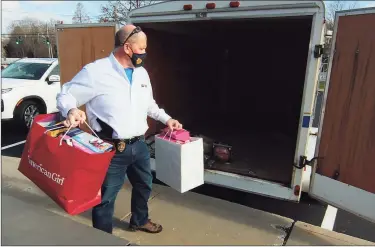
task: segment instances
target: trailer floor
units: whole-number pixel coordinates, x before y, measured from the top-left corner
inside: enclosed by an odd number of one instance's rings
[[[209,128],[198,131],[212,140],[219,141],[232,146],[233,157],[231,162],[227,163],[215,162],[209,169],[222,171],[245,176],[253,177],[286,185],[290,184],[292,175],[295,147],[295,140],[282,133],[275,132],[259,131],[256,127],[246,131],[237,130],[227,131],[223,132],[213,128]]]

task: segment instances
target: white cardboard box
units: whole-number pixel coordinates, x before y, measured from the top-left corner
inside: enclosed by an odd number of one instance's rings
[[[169,141],[168,138],[163,139],[163,136],[155,136],[155,154],[156,178],[168,185],[172,188],[182,193],[190,190],[204,184],[204,161],[203,142],[202,138],[198,138],[192,137],[190,143],[179,144]]]

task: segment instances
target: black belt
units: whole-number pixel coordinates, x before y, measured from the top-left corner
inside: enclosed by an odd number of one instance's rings
[[[128,139],[120,139],[104,138],[101,139],[114,143],[115,146],[117,151],[122,152],[125,150],[127,144],[128,145],[129,145],[141,140],[143,136],[138,136]]]
[[[111,138],[113,133],[113,129],[107,124],[102,121],[98,118],[97,121],[101,127],[102,129],[102,131],[98,133],[97,133],[100,138],[108,141],[114,143],[117,151],[122,152],[125,150],[127,144],[132,144],[142,139],[143,138],[143,134],[142,136],[138,136],[128,139],[115,139]]]
[[[142,139],[143,136],[138,136],[128,139],[112,139],[112,142],[116,143],[115,144],[120,142],[124,142],[126,144],[132,144]]]

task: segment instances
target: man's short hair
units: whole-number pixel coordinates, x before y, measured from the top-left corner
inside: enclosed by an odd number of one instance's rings
[[[126,29],[122,28],[116,32],[115,39],[115,48],[117,48],[124,45],[124,43],[128,41],[132,42],[138,34],[138,33],[142,32],[142,29],[138,26],[129,32],[124,30]]]
[[[129,34],[125,30],[121,28],[121,29],[118,30],[115,35],[115,48],[117,48],[121,46],[122,46],[126,39]]]

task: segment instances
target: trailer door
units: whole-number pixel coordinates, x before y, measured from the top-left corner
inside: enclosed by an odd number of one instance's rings
[[[115,24],[109,23],[102,23],[98,24],[66,24],[56,25],[58,56],[60,67],[61,85],[62,85],[69,81],[86,65],[98,59],[109,56],[114,47],[114,38],[116,30]]]
[[[322,127],[319,131],[315,155],[317,159],[314,166],[309,194],[313,197],[372,221],[375,222],[375,34],[374,30],[375,16],[375,8],[367,8],[340,12],[336,14],[329,72],[327,83],[329,84],[325,93],[325,103],[322,114]]]
[[[60,83],[62,85],[70,81],[85,65],[102,58],[109,56],[114,47],[114,40],[116,29],[116,25],[112,23],[100,23],[98,24],[94,23],[90,24],[66,24],[56,25],[57,40],[58,56],[60,68]],[[85,125],[81,127],[84,131],[91,133],[88,127]],[[86,111],[85,104],[79,108],[84,111]]]

